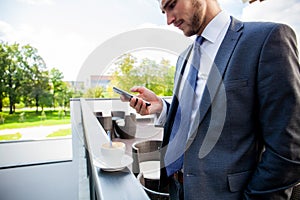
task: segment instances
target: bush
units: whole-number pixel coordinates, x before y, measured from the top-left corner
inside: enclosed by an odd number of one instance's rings
[[[47,118],[45,111],[43,110],[41,113],[41,118],[40,116],[41,120],[46,120]]]
[[[0,124],[4,124],[5,120],[6,119],[8,114],[6,113],[1,112],[0,115]]]
[[[25,120],[25,112],[23,112],[19,114],[19,122],[24,122]]]

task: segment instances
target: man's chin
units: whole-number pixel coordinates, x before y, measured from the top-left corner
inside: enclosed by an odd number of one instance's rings
[[[183,29],[183,34],[188,37],[195,35],[196,34],[190,31],[184,31]]]
[[[181,30],[185,36],[189,37],[195,35],[196,34],[195,31],[194,31],[190,29],[181,29]]]

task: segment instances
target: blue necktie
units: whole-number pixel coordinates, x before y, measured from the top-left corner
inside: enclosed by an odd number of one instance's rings
[[[203,37],[198,36],[194,44],[193,51],[193,56],[191,65],[186,80],[182,79],[180,84],[184,84],[181,94],[179,98],[179,104],[176,113],[172,129],[170,136],[168,145],[164,160],[166,168],[167,174],[169,176],[182,169],[183,163],[183,156],[185,148],[188,135],[189,135],[191,122],[190,122],[193,104],[194,102],[196,86],[197,86],[197,80],[200,64],[200,46],[203,41]]]

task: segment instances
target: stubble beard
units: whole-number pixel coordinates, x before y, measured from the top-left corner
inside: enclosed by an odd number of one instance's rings
[[[190,19],[191,25],[190,23],[190,28],[185,32],[183,33],[188,37],[192,36],[194,35],[198,33],[199,33],[199,31],[201,27],[201,20],[200,13],[204,12],[200,10],[200,5],[198,1],[197,0],[193,0],[192,3],[193,6],[195,10],[194,13]]]

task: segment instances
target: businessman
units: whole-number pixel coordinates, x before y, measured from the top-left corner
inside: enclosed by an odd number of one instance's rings
[[[143,87],[133,87],[131,91],[140,93],[130,100],[130,106],[142,115],[157,114],[159,123],[164,124],[164,136],[161,151],[162,155],[161,188],[168,185],[171,199],[202,200],[285,200],[290,199],[294,186],[300,182],[300,73],[299,60],[295,32],[288,26],[283,24],[264,22],[242,22],[222,11],[217,0],[160,0],[161,11],[166,15],[168,25],[172,24],[180,29],[187,37],[196,36],[194,43],[190,46],[179,56],[176,67],[173,97],[170,104],[156,95],[151,91]],[[152,106],[146,106],[142,99],[150,102]],[[196,74],[196,79],[190,77]]]

